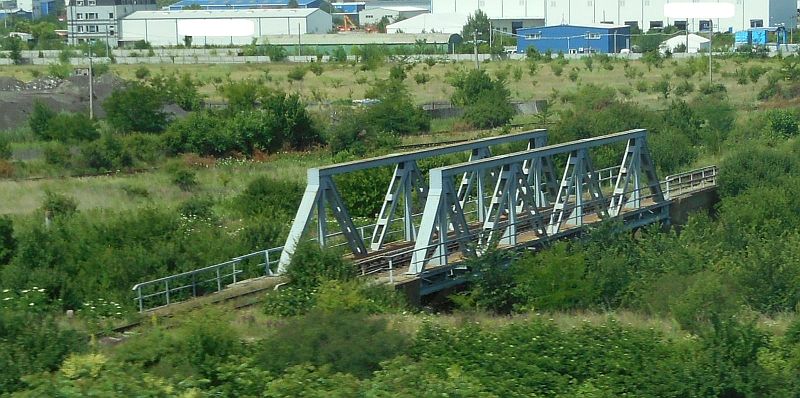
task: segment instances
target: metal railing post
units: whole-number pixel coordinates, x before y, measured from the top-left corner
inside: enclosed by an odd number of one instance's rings
[[[216,277],[218,288],[218,292],[222,290],[221,283],[221,281],[220,270],[218,266],[216,269]]]
[[[272,273],[270,265],[269,250],[265,250],[265,275],[268,276],[272,275]]]
[[[196,284],[196,274],[193,273],[192,276],[192,293],[193,297],[197,297]]]
[[[394,283],[393,272],[393,260],[390,258],[388,262],[389,270],[389,282],[393,284]]]
[[[165,282],[165,289],[166,301],[166,305],[169,305],[170,303],[170,294],[169,283],[169,279],[166,279]]]
[[[137,296],[138,302],[139,312],[143,312],[143,299],[142,294],[141,287],[137,287]]]
[[[238,261],[234,261],[232,265],[233,267],[232,278],[233,276],[233,282],[234,284],[237,283],[237,265]]]

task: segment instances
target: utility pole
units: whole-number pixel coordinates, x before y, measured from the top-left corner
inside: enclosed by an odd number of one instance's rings
[[[298,23],[298,44],[297,53],[298,57],[301,56],[301,45],[302,47],[301,40],[301,33],[300,28],[301,30],[301,25],[302,24]]]
[[[93,120],[93,62],[91,48],[90,46],[89,55],[89,71],[88,75],[89,83],[89,114],[90,120]]]
[[[478,33],[477,28],[474,32],[474,38],[473,42],[474,46],[474,52],[476,69],[480,71],[480,66],[478,52],[478,40],[477,42]]]
[[[709,41],[710,39],[709,46],[709,83],[713,85],[713,76],[712,78],[713,72],[713,20],[709,17]],[[688,47],[687,50],[688,52]]]

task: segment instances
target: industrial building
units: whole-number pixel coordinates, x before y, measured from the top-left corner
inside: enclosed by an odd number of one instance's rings
[[[253,40],[269,35],[289,35],[320,34],[332,31],[332,20],[331,15],[319,9],[275,9],[216,11],[194,10],[172,11],[139,11],[128,16],[122,20],[122,43],[130,43],[143,40],[157,46],[175,46],[190,42],[194,45],[241,45],[250,44]]]
[[[425,13],[408,19],[393,23],[387,26],[386,33],[410,33],[414,34],[427,33],[437,33],[460,34],[469,16],[465,14],[443,14]]]
[[[797,24],[796,18],[798,5],[796,0],[716,0],[734,4],[736,12],[734,18],[706,20],[669,19],[664,14],[664,5],[671,2],[687,2],[688,0],[501,0],[431,0],[432,13],[472,14],[479,9],[485,12],[490,19],[509,18],[538,18],[544,20],[544,24],[550,26],[563,24],[579,25],[604,23],[635,26],[643,30],[660,29],[669,26],[674,26],[694,32],[707,30],[711,24],[714,31],[739,31],[754,27],[770,27],[783,26],[795,28]]]
[[[469,14],[446,13],[441,14],[437,13],[424,13],[414,17],[391,24],[387,26],[387,33],[422,33],[431,32],[456,34],[462,32],[464,26],[467,22]],[[544,20],[539,18],[533,18],[521,17],[517,18],[503,17],[490,17],[490,21],[494,29],[505,32],[516,33],[518,29],[541,26],[544,24]]]
[[[263,9],[280,9],[287,8],[289,4],[289,0],[182,0],[170,5],[166,9],[173,11],[178,11],[186,9],[217,10]],[[297,8],[318,8],[322,5],[322,0],[297,0]]]
[[[685,47],[684,52],[691,54],[701,52],[708,52],[711,46],[711,42],[708,38],[693,34],[687,35],[679,35],[664,41],[659,47],[660,52],[665,53],[667,51],[674,52],[681,47]]]
[[[136,11],[153,10],[157,9],[156,0],[70,0],[69,4],[66,9],[67,30],[68,43],[73,46],[83,42],[98,41],[105,41],[109,46],[116,47],[119,39],[121,28],[121,19]]]
[[[586,24],[584,25],[559,25],[520,29],[517,47],[517,53],[525,53],[530,46],[541,52],[551,51],[553,53],[576,54],[609,53],[618,53],[621,49],[630,49],[630,27],[626,25],[594,24]]]
[[[390,23],[415,17],[415,16],[428,13],[428,10],[425,8],[409,6],[380,6],[367,8],[359,12],[358,16],[360,25],[369,25],[376,24],[381,21],[384,17],[388,19]]]

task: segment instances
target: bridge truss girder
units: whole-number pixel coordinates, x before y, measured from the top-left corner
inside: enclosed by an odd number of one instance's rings
[[[341,234],[351,252],[358,257],[363,257],[370,251],[380,250],[384,245],[389,231],[394,221],[398,206],[402,209],[404,240],[414,242],[417,236],[413,211],[415,202],[427,203],[427,198],[430,194],[424,177],[417,163],[418,160],[444,155],[471,151],[470,159],[474,161],[491,157],[491,146],[519,142],[527,142],[529,149],[546,145],[548,131],[540,129],[521,133],[481,139],[463,143],[443,146],[318,168],[309,169],[307,177],[308,183],[285,244],[278,267],[278,273],[284,273],[302,237],[316,217],[316,232],[319,245],[325,247],[329,242],[327,215],[330,210],[338,225],[337,234]],[[334,180],[335,176],[361,170],[365,170],[394,165],[395,170],[384,197],[370,241],[369,249],[354,223],[347,206],[342,199]],[[467,189],[470,185],[469,181],[482,181],[482,176],[471,172],[463,173],[462,185]],[[482,191],[483,181],[477,184]]]
[[[526,151],[488,158],[472,162],[432,169],[430,173],[430,188],[408,274],[420,275],[427,265],[447,265],[452,249],[457,246],[465,256],[478,255],[490,244],[499,243],[514,246],[523,227],[531,231],[539,238],[560,234],[564,228],[584,225],[585,216],[593,214],[603,219],[622,215],[622,207],[630,209],[643,209],[645,205],[642,189],[649,190],[650,207],[666,202],[646,143],[647,130],[632,130],[588,139],[532,149]],[[478,175],[494,173],[497,177],[490,203],[478,230],[472,231],[463,210],[468,196],[454,190],[453,179],[467,173]],[[627,142],[610,200],[604,197],[589,151],[593,148]],[[560,183],[555,181],[553,156],[569,155]],[[656,206],[662,218],[665,206]]]

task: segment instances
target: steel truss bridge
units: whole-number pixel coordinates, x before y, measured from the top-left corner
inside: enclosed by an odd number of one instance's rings
[[[463,264],[465,259],[482,255],[492,245],[506,250],[538,248],[551,241],[583,233],[587,225],[606,219],[619,219],[626,228],[634,229],[649,224],[669,222],[671,206],[676,199],[693,195],[716,186],[717,168],[711,166],[659,180],[647,143],[647,130],[639,129],[547,146],[547,130],[536,130],[328,166],[308,169],[308,184],[284,246],[253,253],[211,266],[138,284],[133,287],[138,308],[142,311],[225,289],[229,285],[253,278],[278,276],[285,272],[300,242],[310,240],[323,247],[347,248],[347,254],[360,268],[362,274],[396,284],[415,284],[415,293],[426,295],[462,283],[469,270]],[[364,225],[353,218],[337,187],[336,176],[383,167],[395,167],[375,223]],[[418,164],[422,160],[467,153],[469,161],[430,169],[426,174]],[[614,159],[615,166],[599,169],[594,166],[593,156],[598,154]],[[525,150],[499,155],[492,153],[515,144]]]

